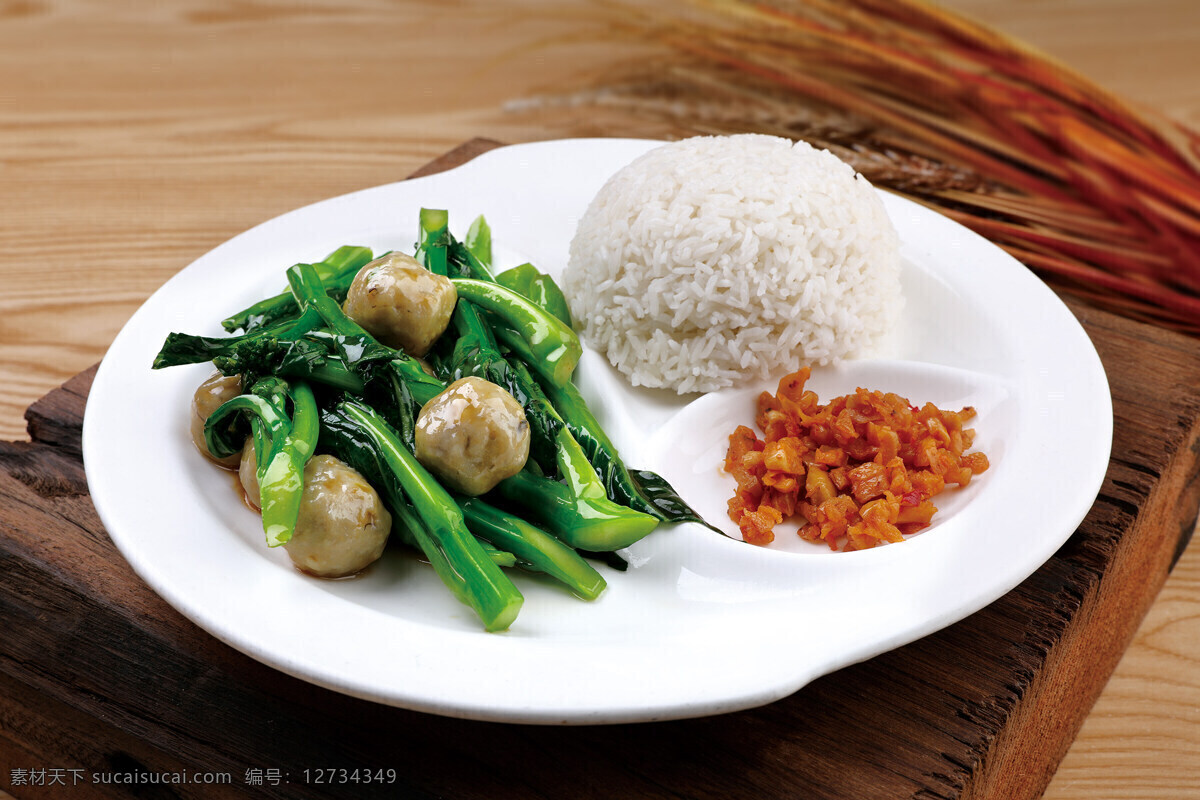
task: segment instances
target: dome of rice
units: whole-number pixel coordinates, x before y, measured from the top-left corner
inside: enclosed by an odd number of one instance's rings
[[[656,147],[614,174],[598,192],[578,224],[562,283],[584,340],[605,355],[635,385],[672,388],[680,393],[711,391],[785,373],[803,365],[817,365],[878,354],[894,329],[902,304],[898,239],[880,198],[869,182],[830,152],[778,137],[751,134],[722,137],[697,137]]]

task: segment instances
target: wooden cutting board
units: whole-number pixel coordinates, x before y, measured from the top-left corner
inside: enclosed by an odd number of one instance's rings
[[[770,706],[716,717],[637,725],[559,728],[469,722],[384,707],[327,691],[286,676],[229,648],[176,613],[134,574],[103,530],[88,496],[80,449],[81,417],[95,367],[35,403],[26,413],[32,442],[0,442],[0,767],[0,785],[11,785],[12,769],[42,769],[41,784],[11,787],[21,798],[55,797],[106,774],[213,773],[222,784],[154,786],[148,796],[178,797],[727,798],[1036,798],[1041,793],[1192,532],[1200,502],[1200,342],[1072,304],[1100,352],[1111,383],[1115,420],[1113,455],[1101,493],[1084,522],[1057,554],[1020,586],[984,610],[934,635],[823,678]],[[426,174],[455,166],[498,144],[481,140],[460,147],[419,172]],[[89,784],[87,797],[126,797],[127,786]]]

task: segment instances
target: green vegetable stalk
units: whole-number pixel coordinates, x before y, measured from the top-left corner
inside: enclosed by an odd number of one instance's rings
[[[319,432],[318,413],[315,397],[307,383],[297,381],[290,384],[278,378],[268,378],[258,381],[249,393],[230,399],[210,415],[205,426],[205,438],[211,452],[221,458],[241,451],[240,438],[232,417],[243,414],[249,416],[256,454],[263,527],[268,546],[274,547],[287,543],[294,533],[303,492],[303,471],[315,448]],[[290,419],[285,410],[288,399],[293,407]]]
[[[419,213],[419,221],[420,237],[414,258],[432,272],[442,275],[446,275],[446,264],[447,258],[446,247],[450,235],[448,229],[448,211],[422,208]]]
[[[355,246],[342,246],[314,266],[329,290],[336,294],[344,295],[359,270],[373,259],[372,251],[368,248]],[[269,325],[287,317],[298,314],[299,310],[292,294],[286,291],[278,295],[264,299],[234,314],[222,321],[223,328],[230,332],[241,330],[248,332],[265,325]]]
[[[532,519],[567,544],[583,551],[604,552],[622,549],[642,539],[657,527],[659,520],[654,517],[617,504],[604,497],[579,497],[569,485],[536,475],[527,469],[502,481],[491,492],[506,504],[519,508]]]
[[[452,315],[451,329],[455,337],[445,336],[445,340],[453,339],[453,344],[448,354],[444,346],[434,358],[440,373],[448,382],[468,376],[480,377],[506,389],[522,407],[531,430],[531,457],[546,474],[557,475],[557,449],[562,424],[538,383],[522,364],[511,364],[500,351],[483,311],[468,299],[460,298]],[[479,265],[473,269],[466,261],[464,247],[444,232],[450,246],[429,244],[423,255],[426,267],[438,274],[466,277],[476,274],[486,274],[486,267]],[[437,249],[443,249],[450,260],[431,260]],[[426,224],[426,212],[422,212],[422,226]],[[483,235],[480,228],[476,235]]]
[[[599,596],[607,585],[603,577],[579,554],[560,540],[522,519],[499,509],[479,498],[459,498],[458,502],[463,512],[468,528],[478,537],[505,551],[510,552],[527,568],[546,573],[564,584],[575,594],[587,600],[592,600]]]
[[[324,415],[322,422],[327,427],[347,429],[370,442],[389,477],[381,482],[393,507],[402,506],[406,499],[421,522],[410,529],[419,546],[442,580],[460,600],[474,609],[488,631],[506,630],[516,617],[523,603],[522,595],[469,531],[458,504],[420,464],[388,425],[373,409],[358,401],[345,400]],[[403,500],[395,495],[403,492]]]
[[[563,385],[569,381],[583,351],[578,338],[570,327],[517,292],[501,285],[471,278],[451,278],[460,298],[464,298],[494,314],[525,340],[533,359],[528,366],[556,385]]]
[[[721,532],[708,523],[685,502],[663,477],[649,470],[633,470],[627,467],[617,449],[593,414],[574,383],[560,384],[543,378],[541,385],[544,393],[602,480],[608,497],[616,502],[644,512],[667,522],[697,522],[715,531]],[[570,314],[565,297],[552,278],[526,263],[497,275],[498,281],[521,293],[566,323],[570,323]],[[496,338],[512,351],[516,358],[527,363],[536,357],[523,338],[505,324],[497,324],[492,328]]]
[[[400,351],[382,344],[346,315],[338,304],[326,294],[322,281],[311,264],[295,264],[287,270],[287,278],[297,302],[306,312],[311,309],[316,311],[333,334],[340,337],[337,341],[347,364],[351,366],[363,365],[368,381],[381,368],[392,374],[396,383],[405,385],[413,400],[419,407],[446,388],[444,384],[424,371],[419,362]]]
[[[697,522],[715,531],[721,532],[709,524],[687,505],[664,478],[649,470],[632,470],[626,466],[616,447],[592,413],[586,402],[573,383],[561,388],[544,381],[543,388],[551,403],[563,418],[565,426],[601,478],[607,495],[616,502],[636,509],[667,522]]]

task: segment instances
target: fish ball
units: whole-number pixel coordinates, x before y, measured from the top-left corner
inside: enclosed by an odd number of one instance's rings
[[[346,577],[362,570],[382,556],[391,528],[391,516],[382,503],[376,491],[359,472],[332,456],[316,455],[309,460],[304,471],[304,488],[299,515],[293,537],[283,545],[295,566],[306,573],[325,578]]]
[[[520,404],[502,387],[477,377],[466,377],[455,382],[424,405],[417,419],[415,433],[415,453],[418,460],[452,489],[471,496],[484,494],[505,478],[513,476],[523,468],[529,455],[530,427]]]
[[[343,309],[348,316],[383,343],[415,357],[424,356],[448,325],[457,300],[454,284],[447,277],[430,272],[412,257],[401,253],[391,253],[366,264],[357,274],[348,292]]]
[[[191,405],[190,434],[195,445],[205,457],[223,466],[232,468],[238,466],[241,456],[239,452],[225,458],[216,458],[208,449],[204,436],[205,423],[212,412],[229,400],[243,393],[242,384],[240,376],[225,376],[219,372],[215,372],[201,384],[194,393]]]

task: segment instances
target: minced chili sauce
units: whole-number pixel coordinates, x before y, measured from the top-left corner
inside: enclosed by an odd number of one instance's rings
[[[737,490],[728,504],[730,518],[738,524],[745,541],[763,546],[775,540],[774,527],[798,516],[800,538],[825,543],[835,550],[857,550],[897,541],[928,526],[937,509],[930,500],[951,484],[964,486],[990,466],[985,454],[969,452],[975,431],[962,425],[976,415],[973,408],[945,412],[929,402],[919,408],[896,394],[862,389],[820,405],[817,394],[804,388],[812,370],[806,367],[781,379],[776,395],[765,391],[758,397],[756,423],[764,438],[745,425],[731,433],[725,468],[737,481]]]

